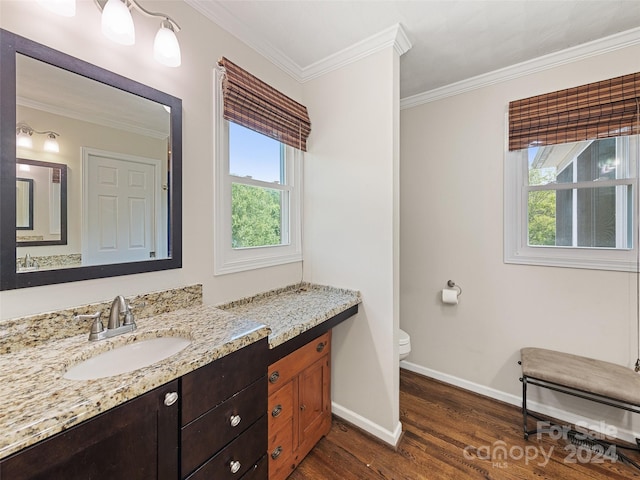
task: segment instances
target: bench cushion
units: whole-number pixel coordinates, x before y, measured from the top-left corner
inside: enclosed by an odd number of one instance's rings
[[[546,381],[613,399],[636,406],[640,406],[640,375],[629,368],[612,363],[585,357],[544,349],[528,347],[521,349],[521,358],[522,372],[524,376]]]

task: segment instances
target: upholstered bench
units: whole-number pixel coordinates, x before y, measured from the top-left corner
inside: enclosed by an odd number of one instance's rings
[[[545,428],[528,429],[528,416],[545,422],[549,426],[548,419],[529,411],[527,407],[527,385],[534,385],[640,414],[640,375],[629,368],[612,363],[585,357],[545,349],[528,347],[521,349],[521,357],[522,377],[521,377],[523,397],[522,403],[524,438],[528,438],[530,434],[542,432]],[[637,448],[615,444],[621,448],[640,451],[640,440],[636,438]],[[624,457],[630,463],[639,468],[638,464]],[[600,442],[606,444],[612,443]]]

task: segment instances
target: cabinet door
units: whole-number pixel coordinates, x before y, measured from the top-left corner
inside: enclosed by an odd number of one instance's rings
[[[176,479],[178,475],[178,402],[165,406],[165,394],[178,392],[178,381],[176,380],[97,416],[13,455],[0,463],[0,477],[4,480],[18,480],[23,479],[40,480],[63,479],[67,480],[160,479]]]
[[[302,371],[298,377],[299,399],[299,407],[298,428],[299,448],[298,453],[300,458],[306,455],[320,438],[329,432],[331,425],[330,386],[330,364],[329,356],[327,355]]]

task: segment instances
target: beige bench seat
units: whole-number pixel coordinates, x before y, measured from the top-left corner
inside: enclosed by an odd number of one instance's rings
[[[521,349],[521,364],[523,376],[548,382],[587,393],[604,397],[640,407],[640,374],[635,372],[631,369],[617,364],[576,355],[538,348],[527,347]]]
[[[640,413],[640,374],[629,368],[617,364],[576,355],[540,348],[527,347],[521,349],[522,387],[522,406],[524,438],[528,439],[530,434],[551,433],[553,420],[527,410],[527,389],[529,385],[545,388],[622,409],[635,413]],[[578,445],[600,447],[602,452],[608,452],[611,446],[615,446],[615,458],[623,461],[640,470],[640,463],[628,456],[625,451],[640,452],[640,439],[636,439],[636,446],[625,445],[593,436],[585,439],[582,431],[579,436],[575,430],[564,430],[565,426],[561,429],[566,436],[564,440],[578,439]],[[528,426],[528,416],[538,420],[535,428],[531,431]]]

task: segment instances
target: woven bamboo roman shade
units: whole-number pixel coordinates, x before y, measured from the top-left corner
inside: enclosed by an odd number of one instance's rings
[[[531,147],[636,134],[640,133],[637,115],[640,98],[640,73],[635,73],[585,85],[515,101],[509,103],[509,151]]]
[[[223,112],[224,118],[275,139],[305,152],[307,148],[307,139],[311,130],[311,125],[306,107],[288,97],[277,90],[223,57],[217,64],[223,68],[222,86],[224,107]]]

